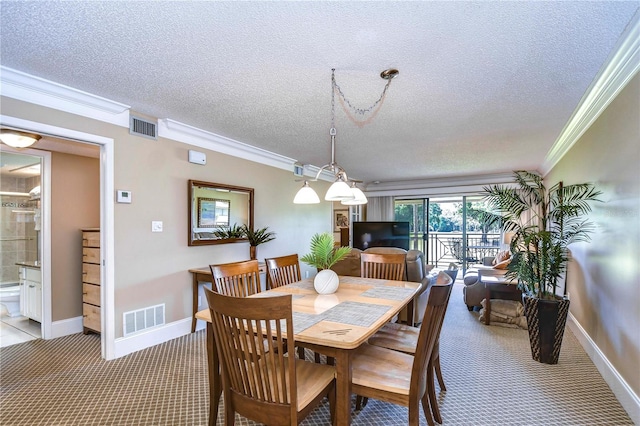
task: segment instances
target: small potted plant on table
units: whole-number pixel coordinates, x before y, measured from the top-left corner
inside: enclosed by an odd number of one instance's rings
[[[310,245],[311,252],[302,257],[300,260],[319,270],[318,274],[314,277],[314,287],[319,294],[328,294],[333,293],[338,289],[339,281],[337,273],[330,269],[333,265],[344,258],[351,250],[349,247],[335,247],[333,235],[329,233],[313,234]]]
[[[275,232],[268,231],[268,227],[261,228],[256,230],[250,229],[246,224],[242,226],[242,233],[244,237],[246,237],[250,244],[250,259],[255,260],[257,255],[257,246],[273,240],[275,239]]]

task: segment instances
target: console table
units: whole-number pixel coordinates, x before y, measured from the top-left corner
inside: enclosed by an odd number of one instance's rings
[[[195,315],[198,311],[198,291],[199,283],[212,283],[212,274],[209,266],[205,267],[195,268],[187,270],[192,274],[192,291],[193,295],[192,304],[192,320],[191,333],[195,332],[197,320]],[[266,263],[262,262],[258,263],[260,275],[267,272]]]
[[[481,283],[483,283],[485,287],[485,324],[490,326],[491,304],[491,297],[509,300],[521,300],[522,291],[517,288],[517,281],[508,279],[503,276],[484,276],[481,274],[479,278]]]

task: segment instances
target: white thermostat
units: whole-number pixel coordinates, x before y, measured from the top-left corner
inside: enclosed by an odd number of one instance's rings
[[[188,161],[195,164],[205,165],[206,163],[206,154],[204,153],[192,150],[188,150]]]
[[[132,192],[127,190],[117,190],[117,202],[120,203],[131,203],[132,201]]]

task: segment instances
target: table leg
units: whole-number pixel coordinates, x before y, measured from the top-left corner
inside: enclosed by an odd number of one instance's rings
[[[348,350],[338,350],[335,357],[336,371],[336,408],[335,413],[337,425],[346,425],[350,424],[351,406],[351,383],[352,379],[351,362],[350,356],[352,351]]]
[[[415,296],[407,305],[407,324],[411,326],[415,326],[414,310],[415,300]]]
[[[216,426],[220,397],[222,390],[220,372],[220,365],[215,343],[213,332],[213,327],[212,323],[207,322],[206,330],[207,334],[207,353],[209,384],[210,399],[209,422],[209,426]]]
[[[195,315],[198,311],[198,277],[196,273],[193,273],[192,284],[192,318],[191,333],[195,333],[197,320]]]

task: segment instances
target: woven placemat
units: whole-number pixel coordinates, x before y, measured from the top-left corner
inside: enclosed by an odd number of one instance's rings
[[[391,308],[390,306],[349,301],[346,301],[324,312],[323,316],[325,320],[358,326],[366,327],[370,326],[375,322]]]
[[[383,287],[375,287],[366,291],[361,294],[361,296],[374,298],[378,298],[390,300],[403,300],[413,294],[415,290],[414,289],[410,289],[398,287],[391,287],[385,286]]]

